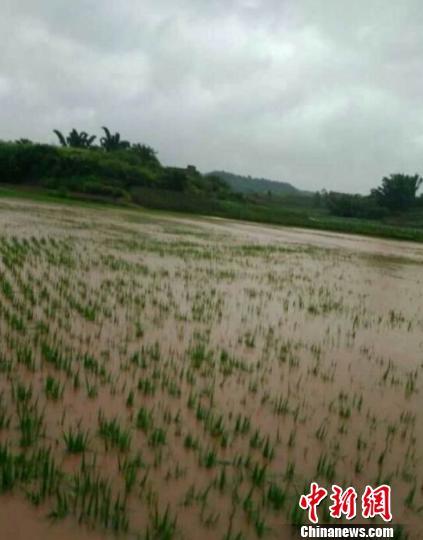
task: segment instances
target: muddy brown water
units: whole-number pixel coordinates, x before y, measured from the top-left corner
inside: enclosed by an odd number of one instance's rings
[[[298,497],[312,480],[328,488],[334,483],[355,486],[360,495],[367,483],[373,486],[386,482],[392,486],[393,523],[403,524],[411,539],[423,537],[423,424],[422,419],[423,317],[423,245],[332,233],[272,227],[217,219],[192,219],[156,213],[4,200],[0,202],[0,394],[0,443],[20,471],[19,459],[49,448],[61,480],[40,497],[43,471],[29,480],[14,474],[12,487],[3,480],[0,510],[0,538],[30,539],[113,538],[113,526],[105,527],[88,503],[75,498],[75,480],[85,460],[108,484],[128,522],[119,533],[121,538],[165,537],[166,521],[175,538],[197,539],[280,538],[284,526],[298,519]],[[32,404],[41,415],[41,428],[25,446],[20,410]],[[70,455],[64,437],[72,428],[88,434],[85,452]],[[100,435],[99,416],[118,424],[118,434]],[[125,486],[124,461],[138,461],[131,487]],[[69,504],[60,519],[48,518],[58,507],[59,496]],[[0,451],[0,479],[11,471]],[[117,439],[126,432],[129,442],[119,450]],[[325,510],[320,508],[321,523],[326,520]]]

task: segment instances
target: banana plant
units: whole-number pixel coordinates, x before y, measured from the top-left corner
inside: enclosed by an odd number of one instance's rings
[[[79,132],[75,129],[73,129],[66,138],[59,130],[53,130],[58,138],[60,143],[62,147],[81,148],[91,148],[96,138],[95,134],[94,136],[89,136],[85,131]]]
[[[101,127],[105,134],[105,136],[100,139],[101,146],[108,152],[117,150],[126,149],[130,148],[130,144],[129,141],[121,140],[120,133],[116,132],[115,134],[111,134],[107,127]]]

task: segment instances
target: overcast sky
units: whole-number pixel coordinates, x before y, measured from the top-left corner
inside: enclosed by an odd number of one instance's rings
[[[423,4],[418,0],[103,0],[0,0],[0,139],[28,138],[54,143],[53,127],[67,132],[73,127],[99,135],[102,124],[120,132],[124,138],[149,144],[158,150],[162,163],[183,166],[192,162],[203,172],[218,169],[288,181],[301,188],[366,192],[390,172],[423,173]]]

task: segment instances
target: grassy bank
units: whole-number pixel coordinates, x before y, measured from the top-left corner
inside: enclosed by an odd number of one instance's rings
[[[178,193],[172,191],[141,188],[135,190],[131,193],[133,202],[127,202],[123,200],[111,200],[104,197],[82,194],[73,194],[64,196],[55,191],[21,186],[4,186],[0,187],[0,197],[28,199],[43,202],[54,202],[71,205],[98,206],[123,206],[135,208],[143,207],[148,209],[217,217],[277,225],[297,227],[410,241],[423,242],[423,228],[409,226],[412,218],[418,224],[423,222],[423,213],[418,213],[410,218],[395,217],[396,223],[391,223],[353,218],[341,218],[329,215],[324,209],[315,208],[304,203],[300,206],[296,200],[283,200],[263,202],[216,200],[193,194]]]

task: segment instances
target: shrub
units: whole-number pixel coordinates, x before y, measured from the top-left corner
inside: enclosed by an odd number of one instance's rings
[[[325,203],[330,213],[337,216],[344,217],[353,217],[371,219],[379,219],[387,215],[387,209],[379,205],[378,204],[373,197],[367,196],[355,195],[332,192],[328,192],[324,197]]]

